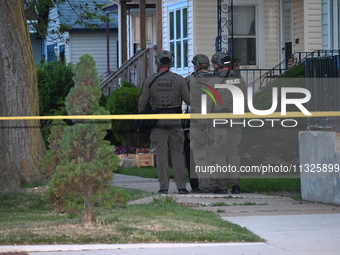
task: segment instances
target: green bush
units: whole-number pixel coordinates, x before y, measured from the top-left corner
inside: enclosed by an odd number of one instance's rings
[[[283,74],[278,78],[305,78],[305,64],[303,63],[301,63],[288,70]]]
[[[38,88],[39,96],[39,107],[41,116],[62,115],[66,115],[65,104],[64,106],[65,99],[70,90],[74,86],[73,75],[73,64],[66,64],[61,61],[56,61],[54,62],[44,63],[39,65],[37,68]],[[41,132],[46,146],[48,148],[48,139],[50,132],[49,120],[41,120],[42,126]]]
[[[56,61],[54,62],[44,63],[38,66],[37,71],[38,81],[39,97],[40,115],[47,116],[54,115],[56,111],[60,111],[64,105],[65,99],[70,90],[70,88],[74,86],[73,75],[73,68],[72,64],[66,64],[60,61]]]
[[[304,87],[304,84],[301,85],[302,78],[306,77],[305,76],[305,68],[304,64],[300,64],[289,70],[283,74],[276,80],[265,87],[260,91],[254,95],[253,102],[255,109],[262,110],[269,109],[272,105],[272,91],[273,87],[278,87],[278,102],[280,102],[281,98],[280,87]],[[289,105],[286,111],[296,111],[298,110]],[[294,93],[290,93],[290,98],[298,97],[300,95],[294,95]],[[281,111],[281,106],[279,103],[276,111]],[[290,82],[285,82],[287,78],[295,78],[288,81]]]
[[[121,87],[113,91],[107,99],[106,108],[112,115],[119,114],[134,114],[138,113],[138,102],[141,91],[141,89],[127,82],[123,82]],[[118,145],[125,145],[138,146],[137,141],[140,141],[137,138],[137,130],[136,121],[132,120],[113,120],[111,129],[116,139],[120,144]]]

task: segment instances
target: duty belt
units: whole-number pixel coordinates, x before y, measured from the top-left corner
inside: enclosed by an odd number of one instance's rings
[[[159,113],[163,113],[167,114],[174,113],[182,113],[182,110],[180,105],[179,107],[167,108],[156,108],[156,112]]]

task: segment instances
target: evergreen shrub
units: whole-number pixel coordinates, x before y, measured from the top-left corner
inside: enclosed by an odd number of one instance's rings
[[[113,172],[119,165],[119,159],[114,152],[115,148],[110,145],[109,141],[104,140],[106,134],[106,130],[111,128],[111,123],[107,120],[102,121],[94,120],[74,120],[74,125],[66,126],[60,142],[61,154],[61,163],[56,167],[56,171],[49,184],[49,188],[46,193],[45,200],[49,202],[54,209],[77,215],[82,221],[83,225],[91,225],[100,212],[104,209],[111,209],[118,204],[125,205],[124,195],[117,191],[113,186],[109,184],[113,177]],[[97,71],[93,57],[85,53],[75,67],[75,87],[71,88],[70,92],[66,98],[66,110],[69,115],[106,115],[110,113],[98,104],[101,93]]]

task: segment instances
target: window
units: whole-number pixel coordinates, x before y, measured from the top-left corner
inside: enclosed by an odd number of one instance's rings
[[[323,0],[322,3],[322,48],[326,50],[329,49],[338,49],[340,44],[340,35],[339,31],[340,23],[340,0]]]
[[[233,55],[239,58],[241,63],[244,65],[257,65],[256,58],[257,33],[256,28],[256,6],[234,6],[233,9]],[[228,46],[231,47],[231,45]]]
[[[47,62],[50,62],[57,61],[57,57],[60,58],[61,61],[64,61],[65,59],[65,45],[60,45],[58,49],[57,43],[52,45],[48,45],[47,48]]]
[[[48,45],[47,48],[47,62],[57,61],[55,60],[57,60],[54,49],[57,45],[58,44],[54,44],[52,45]]]
[[[187,6],[169,9],[169,26],[170,24],[169,34],[170,50],[174,55],[174,62],[172,67],[178,71],[188,67],[188,59],[187,55],[188,49],[188,19]]]

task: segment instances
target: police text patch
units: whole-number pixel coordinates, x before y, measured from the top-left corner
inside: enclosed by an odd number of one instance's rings
[[[161,83],[157,83],[157,88],[164,89],[173,89],[173,83],[171,82],[159,82]]]

